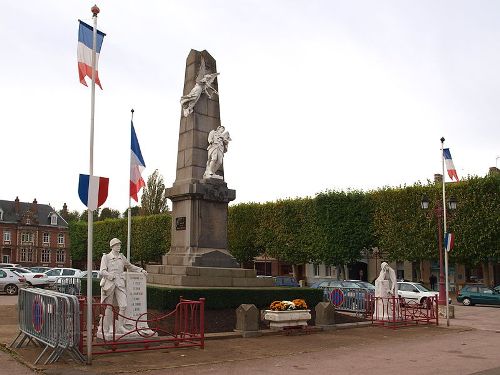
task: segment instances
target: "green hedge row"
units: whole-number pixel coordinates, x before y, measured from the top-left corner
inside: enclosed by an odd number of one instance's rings
[[[260,289],[226,288],[175,288],[152,286],[147,286],[147,300],[148,308],[156,309],[162,311],[173,309],[179,301],[181,296],[186,299],[197,300],[200,298],[206,298],[205,305],[206,309],[214,310],[225,309],[235,309],[242,304],[253,304],[260,308],[267,308],[273,301],[280,300],[286,300],[301,299],[305,300],[309,308],[313,309],[317,304],[323,300],[323,293],[321,289],[301,288],[264,288]],[[93,280],[93,296],[100,296],[100,288],[98,280]],[[86,295],[86,281],[82,280],[82,293]]]

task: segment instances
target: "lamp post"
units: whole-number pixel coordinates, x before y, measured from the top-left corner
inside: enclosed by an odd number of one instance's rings
[[[445,274],[444,259],[443,255],[444,251],[443,242],[442,223],[444,210],[440,200],[437,198],[435,204],[431,212],[437,220],[438,232],[438,240],[439,262],[439,288],[438,305],[446,305],[447,300],[446,296],[445,279]],[[428,197],[424,195],[421,201],[421,208],[426,211],[429,207],[430,202]],[[454,197],[450,197],[448,201],[448,208],[451,210],[455,210],[457,206],[457,201]]]

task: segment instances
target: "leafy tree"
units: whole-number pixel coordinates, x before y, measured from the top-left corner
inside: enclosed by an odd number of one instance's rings
[[[228,212],[228,244],[229,250],[239,263],[243,263],[251,261],[257,256],[263,253],[263,249],[258,245],[256,239],[258,223],[261,221],[259,215],[261,211],[260,205],[256,203],[245,203],[234,206],[230,206]]]
[[[99,218],[100,222],[101,221],[108,219],[120,218],[120,213],[118,210],[112,209],[106,207],[105,209],[104,207],[100,213]]]
[[[80,221],[88,222],[88,210],[84,210],[80,216]],[[97,209],[93,211],[93,222],[95,222],[99,220],[99,214],[100,208],[97,208]]]
[[[76,210],[71,211],[71,212],[67,210],[66,205],[62,210],[58,211],[59,215],[68,223],[80,220],[80,213]]]
[[[147,181],[146,186],[141,197],[141,208],[142,214],[147,215],[158,214],[163,213],[168,211],[168,205],[163,177],[159,173],[157,169],[148,177]]]
[[[131,209],[131,216],[137,216],[141,215],[140,211],[140,207],[138,206],[133,206],[129,209]],[[124,218],[128,218],[128,208],[122,213],[122,217]]]

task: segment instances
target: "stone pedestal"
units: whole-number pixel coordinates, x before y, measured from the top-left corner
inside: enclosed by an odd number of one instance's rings
[[[270,329],[280,329],[290,327],[297,327],[301,326],[303,327],[308,325],[307,321],[311,319],[310,310],[291,310],[283,311],[265,310],[264,315],[264,319],[270,321]]]
[[[335,308],[332,303],[328,302],[319,302],[315,307],[315,311],[316,315],[315,320],[315,326],[320,327],[324,329],[335,329],[335,317],[334,319],[335,312]]]
[[[236,327],[235,331],[241,333],[244,338],[249,337],[254,337],[262,335],[259,329],[259,317],[260,313],[256,306],[252,304],[241,304],[236,310]]]

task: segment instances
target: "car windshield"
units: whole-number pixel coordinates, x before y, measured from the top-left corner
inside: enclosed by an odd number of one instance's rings
[[[375,288],[375,286],[374,285],[367,282],[361,281],[356,283],[363,287],[367,289],[374,290]]]
[[[343,287],[348,288],[360,288],[360,284],[359,286],[358,284],[353,282],[343,281],[342,284]]]
[[[421,284],[416,284],[414,285],[419,291],[424,292],[429,292],[430,290],[425,287]]]

